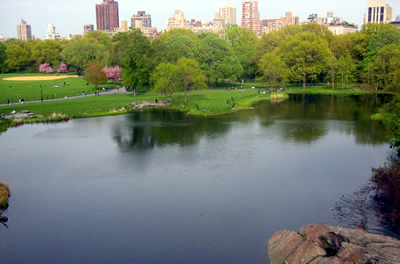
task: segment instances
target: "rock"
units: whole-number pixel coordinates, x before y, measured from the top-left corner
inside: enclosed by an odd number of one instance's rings
[[[382,263],[400,263],[400,241],[390,237],[381,235],[371,234],[359,229],[328,225],[324,224],[316,224],[302,227],[298,233],[286,230],[277,232],[269,239],[268,248],[271,264],[293,263],[328,264],[342,264],[353,263],[367,264]]]

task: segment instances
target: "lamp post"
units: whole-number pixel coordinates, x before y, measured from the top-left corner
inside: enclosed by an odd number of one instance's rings
[[[43,98],[42,91],[41,89],[41,100],[43,103]]]

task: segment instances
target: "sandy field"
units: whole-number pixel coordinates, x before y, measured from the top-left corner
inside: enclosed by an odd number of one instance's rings
[[[64,76],[33,76],[15,77],[5,78],[2,80],[13,81],[40,81],[55,80],[67,78],[73,77],[76,78],[80,77],[77,75],[66,75]]]

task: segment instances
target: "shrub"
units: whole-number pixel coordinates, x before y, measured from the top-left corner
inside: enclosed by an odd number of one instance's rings
[[[381,200],[384,204],[385,213],[388,219],[394,224],[398,226],[400,225],[400,161],[397,159],[393,159],[383,167],[374,168],[372,169],[373,173],[372,181],[375,185],[377,192],[377,198]]]
[[[7,207],[8,203],[8,199],[10,195],[10,191],[9,187],[7,183],[1,181],[0,184],[0,207],[2,208]]]

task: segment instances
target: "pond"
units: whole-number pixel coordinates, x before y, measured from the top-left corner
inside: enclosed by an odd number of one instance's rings
[[[307,95],[293,95],[287,101],[258,103],[254,110],[241,112],[237,114],[211,118],[187,116],[177,112],[163,111],[143,111],[125,115],[75,120],[64,123],[27,125],[11,129],[0,135],[0,157],[1,179],[7,182],[11,189],[10,207],[3,213],[10,218],[6,226],[0,225],[0,255],[3,263],[173,263],[177,264],[218,263],[268,263],[267,240],[275,232],[283,229],[298,230],[301,226],[318,222],[337,224],[330,209],[340,197],[357,189],[371,177],[371,167],[384,164],[389,148],[390,135],[376,122],[370,120],[370,116],[382,102],[383,98],[371,96],[343,97]]]

